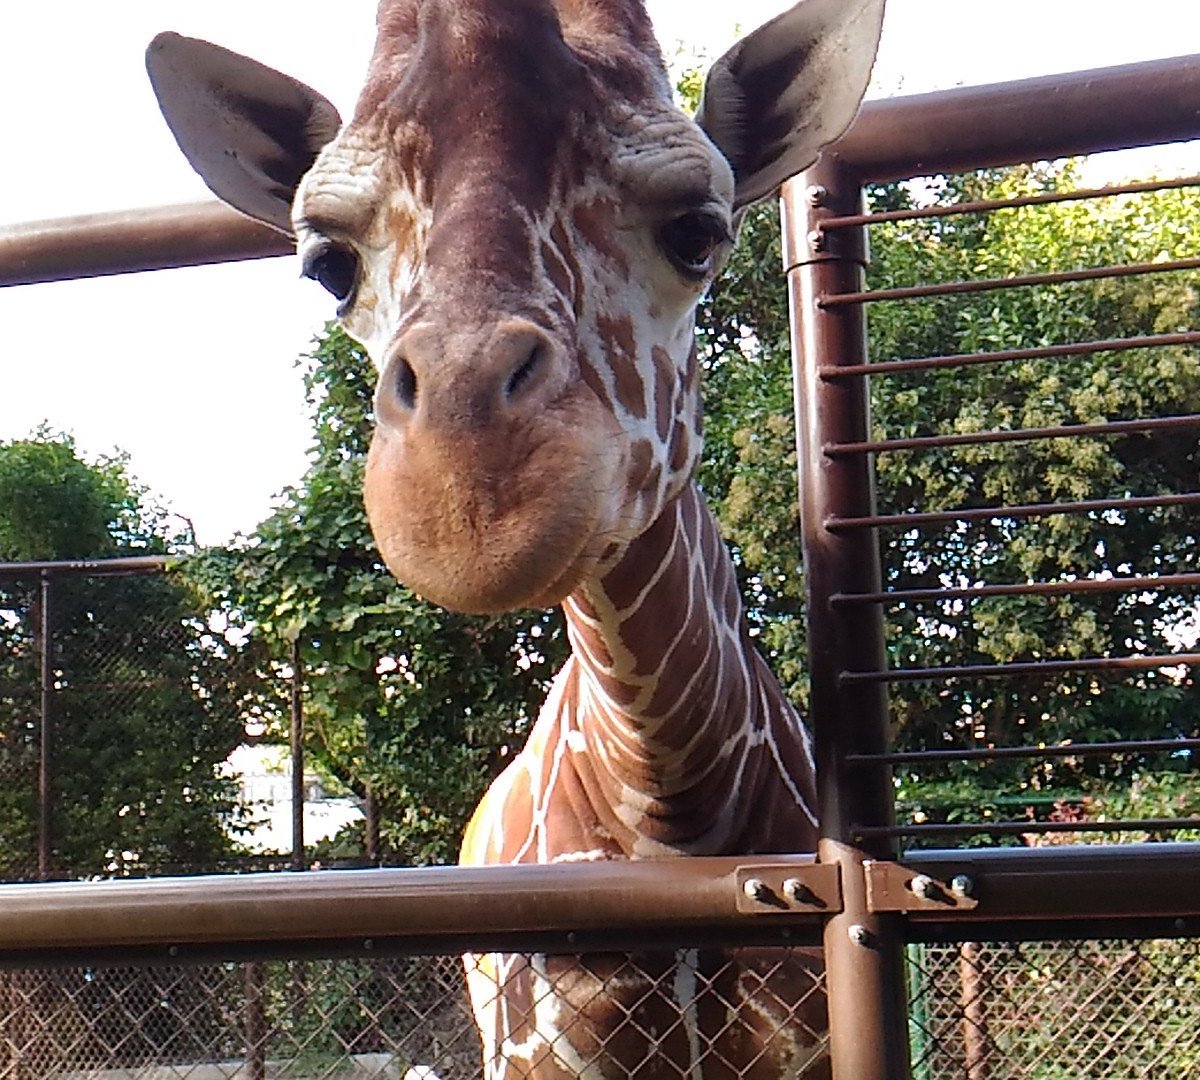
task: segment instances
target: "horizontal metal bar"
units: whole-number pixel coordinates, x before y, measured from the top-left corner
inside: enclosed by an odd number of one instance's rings
[[[924,824],[898,824],[894,826],[854,826],[853,833],[856,838],[865,839],[904,837],[941,838],[964,835],[982,835],[1005,836],[1035,834],[1146,832],[1156,833],[1200,830],[1200,818],[1152,818],[1076,822],[1024,820],[988,822],[963,822]],[[1195,902],[1200,909],[1200,896]]]
[[[830,518],[825,521],[825,528],[832,532],[863,528],[890,527],[915,528],[923,525],[961,521],[986,521],[996,519],[1019,519],[1060,514],[1083,514],[1113,510],[1130,510],[1200,505],[1200,493],[1188,493],[1178,495],[1134,497],[1023,505],[1005,507],[965,508],[932,512],[915,512],[887,515],[876,515],[853,518]]]
[[[1179,333],[1152,335],[1007,350],[876,362],[856,365],[822,365],[818,370],[822,379],[832,379],[962,367],[975,365],[1072,356],[1087,356],[1108,352],[1116,352],[1194,344],[1200,343],[1200,330]]]
[[[1073,743],[1036,746],[1004,746],[1000,747],[901,751],[876,754],[850,754],[843,759],[847,764],[856,765],[936,764],[975,761],[1010,760],[1097,756],[1113,756],[1119,754],[1172,753],[1200,751],[1200,739],[1165,739],[1119,742]]]
[[[941,218],[1117,196],[1171,190],[1200,185],[1200,175],[1162,180],[1151,180],[1111,186],[1077,189],[1069,191],[1054,191],[1004,199],[978,200],[952,204],[927,206],[887,211],[881,211],[823,219],[819,225],[821,232],[901,221]]]
[[[150,572],[164,569],[181,561],[179,556],[137,556],[118,558],[85,560],[0,563],[0,578],[39,576],[43,574],[70,574],[99,575]]]
[[[1015,662],[1004,664],[950,666],[935,668],[919,668],[864,672],[843,672],[839,678],[845,684],[939,681],[964,678],[1010,678],[1068,672],[1149,670],[1179,666],[1200,666],[1200,653],[1178,653],[1159,656],[1144,656]]]
[[[345,937],[348,926],[356,937],[431,937],[469,932],[485,936],[528,931],[563,932],[612,928],[632,931],[751,923],[757,916],[739,911],[739,870],[748,864],[761,869],[766,858],[708,858],[509,867],[505,866],[257,874],[89,883],[56,883],[0,886],[0,951],[212,945],[236,942],[303,942]],[[824,895],[829,867],[816,867],[811,855],[772,858],[769,863],[808,886],[815,895]]]
[[[1200,269],[1200,257],[1178,260],[1083,268],[1067,271],[1009,276],[1004,278],[982,279],[823,295],[818,300],[818,307],[825,309],[856,304],[919,299],[980,293],[1014,288],[1035,287],[1190,270]]]
[[[908,916],[914,923],[1052,919],[1063,917],[1075,927],[1087,926],[1087,920],[1125,918],[1192,918],[1200,914],[1200,843],[1153,843],[1121,845],[1055,845],[1051,847],[912,851],[902,857],[904,870],[948,882],[959,876],[970,882],[974,908],[912,908]]]
[[[1130,577],[1093,578],[1068,581],[988,585],[954,588],[892,590],[859,594],[841,593],[830,596],[832,605],[893,604],[1009,596],[1053,596],[1103,592],[1134,592],[1167,588],[1191,588],[1200,586],[1200,573]]]
[[[945,172],[955,172],[1200,138],[1200,57],[1188,56],[1072,73],[1056,74],[1027,80],[867,102],[849,130],[827,150],[865,182],[885,182]]]
[[[295,251],[291,239],[214,201],[202,203],[87,215],[0,227],[0,287],[280,256]]]
[[[832,458],[871,453],[904,451],[1044,440],[1060,438],[1110,437],[1133,433],[1186,429],[1200,427],[1200,415],[1187,415],[1022,429],[981,431],[899,439],[866,441],[827,446],[823,453]]]

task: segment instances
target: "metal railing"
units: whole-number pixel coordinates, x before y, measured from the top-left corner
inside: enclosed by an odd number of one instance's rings
[[[872,468],[875,455],[1018,441],[1195,428],[1196,416],[1128,418],[1124,428],[1050,428],[888,439],[871,430],[867,409],[869,377],[1198,344],[1197,331],[870,362],[865,345],[865,309],[874,304],[1166,272],[1191,273],[1200,258],[867,290],[865,231],[882,223],[1152,190],[1153,184],[864,214],[861,191],[867,183],[1200,137],[1200,56],[1169,61],[869,104],[847,136],[784,192],[786,265],[793,287],[801,502],[810,623],[812,717],[820,767],[822,835],[817,864],[808,859],[683,860],[646,866],[456,869],[88,886],[36,886],[4,891],[0,963],[21,972],[48,964],[251,960],[245,978],[263,995],[261,964],[288,957],[497,948],[561,952],[673,945],[690,949],[728,940],[793,948],[819,938],[824,945],[834,1076],[841,1080],[966,1076],[973,1080],[1068,1073],[1005,1071],[1015,1061],[1047,1062],[1053,1054],[1042,1041],[1022,1059],[1024,993],[1071,985],[1078,977],[1018,947],[1008,949],[1019,976],[983,960],[1005,949],[957,942],[1108,938],[1163,940],[1115,947],[1111,961],[1077,943],[1060,947],[1086,971],[1155,969],[1182,994],[1196,983],[1194,946],[1168,940],[1200,935],[1200,860],[1196,846],[1168,844],[904,852],[898,839],[1088,831],[1096,822],[896,823],[893,807],[893,767],[1068,753],[1035,745],[894,751],[889,743],[886,683],[1022,676],[1035,669],[1022,663],[890,669],[886,663],[885,606],[1009,594],[1062,598],[1078,592],[1195,587],[1195,574],[1131,574],[1126,580],[987,582],[963,588],[884,590],[878,533],[945,523],[1195,506],[1200,492],[1042,501],[928,512],[875,506]],[[212,207],[0,230],[0,285],[277,254],[287,247],[277,236]],[[1124,671],[1196,663],[1200,655],[1184,650],[1171,655],[1032,659],[1037,671]],[[1195,749],[1194,741],[1112,740],[1069,751],[1097,755]],[[1104,1043],[1095,1060],[1107,1061],[1122,1033],[1115,1005],[1088,1030]],[[1126,831],[1161,832],[1196,828],[1196,821],[1153,818],[1100,823]],[[1161,1042],[1146,1056],[1094,1076],[1152,1075],[1162,1066]],[[985,989],[1006,981],[1011,1006],[1004,1039]],[[955,980],[950,1011],[930,1012],[947,969]],[[265,1052],[248,1052],[249,1075],[266,1076]],[[1043,997],[1039,1009],[1073,1015],[1068,1003]],[[1195,993],[1175,1014],[1195,1017]],[[247,1042],[260,1049],[265,1037],[258,1027]]]

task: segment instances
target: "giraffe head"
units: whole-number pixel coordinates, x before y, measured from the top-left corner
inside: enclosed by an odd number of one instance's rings
[[[803,168],[850,123],[869,79],[884,0],[803,0],[720,58],[707,77],[703,105],[694,120],[677,109],[642,0],[383,0],[367,83],[347,125],[323,97],[286,76],[205,42],[163,34],[151,46],[147,62],[160,103],[181,147],[215,193],[240,210],[295,236],[304,271],[334,295],[340,320],[371,354],[379,373],[365,499],[377,544],[392,573],[416,591],[447,607],[480,612],[553,604],[614,562],[690,480],[700,448],[700,413],[693,325],[695,306],[729,251],[742,210]]]

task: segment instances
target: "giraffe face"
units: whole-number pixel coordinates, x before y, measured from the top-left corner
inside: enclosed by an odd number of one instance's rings
[[[393,574],[422,595],[447,607],[482,612],[554,604],[621,554],[689,480],[700,448],[698,381],[693,334],[694,308],[732,243],[734,183],[729,164],[694,123],[673,106],[656,48],[650,57],[619,35],[576,41],[547,5],[491,1],[469,5],[425,4],[418,24],[382,29],[368,84],[352,122],[323,151],[296,193],[293,222],[304,267],[337,297],[344,327],[366,346],[378,369],[375,433],[367,467],[366,503],[378,546]]]

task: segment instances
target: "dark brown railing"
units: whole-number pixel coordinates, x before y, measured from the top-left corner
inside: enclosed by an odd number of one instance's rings
[[[886,683],[1023,677],[1031,673],[1148,669],[1200,663],[1196,652],[888,669],[883,609],[895,605],[1013,595],[1050,597],[1197,586],[1200,574],[1074,581],[986,582],[964,588],[884,590],[877,534],[944,523],[1197,506],[1199,492],[1022,503],[941,511],[875,506],[873,456],[956,446],[1197,427],[1198,416],[1132,417],[1108,424],[888,439],[869,430],[867,381],[875,375],[1200,344],[1198,331],[911,359],[869,360],[865,344],[865,309],[886,302],[1200,268],[1200,257],[990,279],[868,290],[866,230],[883,222],[956,214],[1001,213],[1020,207],[1186,186],[1197,178],[873,214],[862,211],[865,184],[1200,137],[1200,56],[871,103],[841,142],[783,192],[786,268],[792,285],[801,512],[808,596],[812,718],[819,768],[822,821],[818,859],[749,859],[633,867],[495,868],[483,875],[454,869],[389,873],[370,879],[335,876],[280,884],[250,877],[228,884],[180,881],[102,887],[43,885],[5,891],[0,960],[10,964],[139,950],[299,949],[304,942],[362,952],[387,939],[420,949],[480,947],[472,931],[537,948],[575,950],[602,943],[737,935],[780,942],[822,935],[827,965],[834,1075],[839,1080],[891,1080],[909,1074],[904,947],[911,940],[1019,939],[1032,936],[1200,932],[1200,856],[1186,843],[901,853],[900,837],[949,838],[1113,831],[1170,835],[1198,821],[1150,818],[1098,822],[968,821],[925,825],[894,820],[892,769],[959,762],[1194,751],[1199,739],[894,751],[890,745]],[[219,207],[207,205],[0,228],[0,285],[278,255],[290,249],[286,240]],[[989,1075],[977,1050],[969,1050],[962,1074],[973,1080]],[[978,1045],[982,1024],[974,1003],[967,1010],[966,1042]],[[335,921],[357,925],[354,938],[324,932]]]

